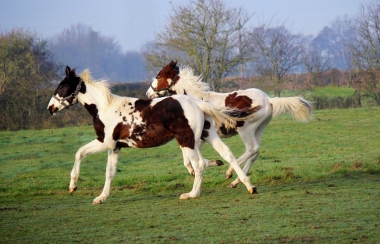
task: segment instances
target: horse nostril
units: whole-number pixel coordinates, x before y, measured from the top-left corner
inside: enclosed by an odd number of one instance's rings
[[[54,105],[52,105],[47,108],[52,116],[53,112],[54,114]]]

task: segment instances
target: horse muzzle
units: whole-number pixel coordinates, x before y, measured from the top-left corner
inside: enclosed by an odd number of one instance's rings
[[[53,105],[52,105],[48,107],[48,109],[51,115],[55,115],[57,113],[58,109],[59,108],[57,108]]]

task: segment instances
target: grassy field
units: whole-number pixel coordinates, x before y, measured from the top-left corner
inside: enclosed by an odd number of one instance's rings
[[[306,124],[295,122],[288,116],[279,117],[272,121],[264,133],[259,158],[251,170],[251,181],[258,186],[258,195],[249,195],[243,185],[233,190],[227,187],[231,180],[223,179],[228,166],[207,169],[205,175],[200,198],[189,200],[177,200],[181,193],[190,191],[193,179],[182,165],[182,155],[175,141],[158,148],[144,149],[123,149],[121,155],[110,198],[102,205],[92,205],[92,201],[101,191],[103,186],[107,153],[92,155],[83,160],[78,189],[73,195],[68,194],[69,179],[75,153],[79,147],[95,138],[92,127],[73,127],[61,129],[32,131],[0,132],[0,160],[1,164],[0,199],[0,243],[132,243],[322,243],[377,243],[380,238],[380,107],[361,109],[333,110],[316,111],[312,122]],[[237,157],[243,153],[244,147],[238,136],[224,140]],[[207,144],[202,150],[203,155],[211,160],[220,158]]]

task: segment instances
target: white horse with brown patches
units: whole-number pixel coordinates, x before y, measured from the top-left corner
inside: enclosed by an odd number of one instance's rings
[[[217,107],[226,108],[231,108],[243,110],[251,109],[258,109],[254,117],[248,118],[244,121],[237,121],[235,128],[229,130],[223,126],[217,126],[219,136],[223,137],[227,137],[239,134],[245,145],[246,150],[238,159],[238,165],[246,162],[243,171],[247,173],[259,155],[260,141],[264,130],[273,117],[277,116],[288,111],[298,121],[306,122],[310,120],[312,116],[312,110],[311,103],[301,97],[291,97],[271,98],[261,90],[252,88],[244,90],[240,90],[228,93],[219,93],[210,91],[210,86],[206,83],[202,82],[202,77],[194,75],[192,69],[187,67],[179,68],[176,62],[172,61],[161,70],[153,81],[150,87],[145,94],[150,98],[169,96],[176,94],[185,94],[189,96],[209,103]],[[226,173],[226,178],[232,177],[234,168],[230,167]],[[241,182],[238,178],[228,186],[234,188]],[[190,162],[184,162],[185,165]]]
[[[186,160],[190,160],[192,165],[187,165],[189,172],[194,172],[194,182],[192,190],[188,193],[183,193],[179,199],[197,198],[200,194],[205,167],[212,164],[200,155],[199,145],[201,138],[211,144],[226,161],[230,163],[251,194],[255,192],[255,187],[250,183],[249,179],[238,165],[236,160],[230,150],[221,140],[218,136],[214,125],[226,120],[228,126],[235,126],[235,121],[223,112],[232,112],[226,109],[217,109],[208,103],[198,101],[182,95],[164,98],[152,99],[141,99],[116,96],[109,91],[109,84],[105,81],[92,81],[89,71],[84,71],[79,78],[73,70],[66,66],[66,76],[59,84],[48,105],[48,110],[53,114],[79,102],[85,107],[93,119],[93,123],[97,138],[79,149],[76,154],[74,166],[71,172],[71,179],[69,189],[73,193],[77,188],[81,161],[86,155],[108,150],[108,156],[105,185],[101,194],[93,200],[94,205],[104,202],[110,194],[111,182],[115,175],[120,149],[126,147],[146,148],[162,145],[175,138],[179,145]]]

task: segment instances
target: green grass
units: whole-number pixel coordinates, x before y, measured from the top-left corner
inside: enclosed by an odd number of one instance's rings
[[[341,97],[342,98],[346,98],[351,96],[355,94],[355,89],[348,87],[343,86],[339,87],[335,86],[327,86],[323,87],[316,87],[312,90],[285,90],[281,91],[281,97],[298,96],[302,96],[306,98],[307,99],[312,99],[313,96],[322,97],[324,97],[328,99],[333,98]],[[267,93],[270,97],[274,97],[275,96],[273,91],[271,91]]]
[[[337,97],[347,97],[351,96],[355,93],[355,89],[349,87],[345,87],[328,86],[324,87],[316,87],[313,91],[314,95],[317,96],[322,96],[330,98]]]
[[[91,155],[83,160],[78,189],[73,195],[68,194],[69,179],[75,153],[79,147],[95,138],[92,127],[73,127],[61,129],[32,131],[0,132],[0,227],[0,243],[70,243],[74,242],[95,243],[152,243],[333,243],[376,243],[380,238],[380,139],[380,107],[361,109],[315,111],[314,121],[306,124],[295,122],[288,116],[282,116],[272,121],[264,133],[259,157],[251,171],[251,181],[258,186],[258,195],[249,195],[243,186],[233,189],[226,188],[231,181],[223,179],[227,166],[206,169],[200,198],[189,200],[177,200],[181,193],[190,191],[193,179],[182,165],[182,155],[176,143],[172,142],[162,147],[147,149],[122,149],[117,174],[112,184],[111,197],[102,205],[92,205],[92,201],[101,191],[103,187],[107,152]],[[245,150],[238,136],[224,140],[237,157]],[[206,144],[202,149],[202,154],[209,159],[221,158]]]

